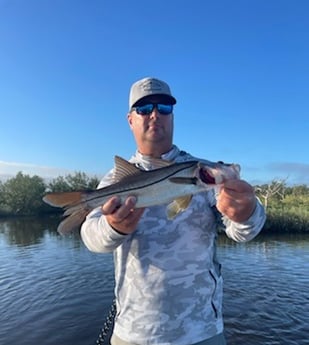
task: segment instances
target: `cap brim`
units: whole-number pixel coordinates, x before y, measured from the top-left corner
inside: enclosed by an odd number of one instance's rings
[[[153,95],[148,95],[144,97],[143,97],[133,104],[132,107],[137,106],[139,106],[148,102],[154,102],[158,103],[161,102],[167,104],[172,104],[172,105],[176,104],[176,99],[172,96],[164,94],[151,94]]]

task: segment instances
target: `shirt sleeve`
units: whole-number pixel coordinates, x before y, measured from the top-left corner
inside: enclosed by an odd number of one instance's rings
[[[129,235],[123,235],[115,231],[108,223],[105,216],[102,214],[101,207],[98,207],[91,211],[87,216],[84,222],[81,227],[81,237],[83,242],[89,250],[94,252],[101,253],[107,253],[111,252],[116,249],[119,245],[123,243]],[[113,169],[107,174],[105,175],[99,184],[97,188],[101,188],[111,184],[113,181]]]
[[[265,211],[263,206],[258,198],[256,198],[256,207],[253,213],[247,221],[240,223],[235,222],[229,219],[225,216],[223,216],[223,223],[226,227],[225,231],[228,237],[238,242],[246,242],[251,240],[258,235],[258,234],[262,229],[266,219]]]
[[[81,230],[81,237],[84,243],[89,250],[98,253],[106,253],[111,252],[121,245],[128,235],[123,235],[115,231],[108,223],[105,216],[104,216],[101,211],[99,207],[90,213],[82,225]]]

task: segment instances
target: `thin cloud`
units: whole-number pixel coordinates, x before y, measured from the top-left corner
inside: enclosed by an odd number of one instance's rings
[[[267,165],[268,168],[274,171],[282,171],[282,170],[293,173],[298,173],[305,174],[309,175],[309,164],[302,163],[286,162],[274,162]]]
[[[33,175],[37,175],[43,178],[54,178],[58,176],[63,176],[74,173],[68,169],[64,169],[52,167],[42,166],[33,164],[25,163],[12,162],[0,161],[0,176],[4,179],[14,176],[19,172],[33,176]]]
[[[271,162],[264,165],[249,165],[243,164],[241,167],[241,177],[243,178],[253,185],[258,185],[271,183],[272,181],[277,180],[285,181],[289,185],[303,185],[301,184],[309,185],[309,164],[304,163],[286,162]]]
[[[266,165],[266,169],[273,173],[275,176],[275,174],[279,174],[282,178],[286,178],[288,182],[300,184],[309,184],[309,164],[304,163],[286,162],[274,162]]]

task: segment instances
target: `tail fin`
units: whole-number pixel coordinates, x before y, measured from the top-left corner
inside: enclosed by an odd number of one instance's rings
[[[83,197],[83,193],[78,191],[75,191],[71,192],[59,192],[46,194],[43,198],[43,201],[52,206],[57,207],[67,207],[71,205],[75,205],[82,202]]]
[[[66,217],[60,224],[57,229],[60,234],[64,235],[79,229],[89,211],[90,211],[83,199],[83,192],[77,191],[69,192],[49,193],[43,197],[43,201],[52,206],[65,208],[64,216]]]

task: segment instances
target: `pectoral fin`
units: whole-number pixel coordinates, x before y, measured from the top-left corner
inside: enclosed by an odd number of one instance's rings
[[[188,195],[174,200],[174,201],[167,206],[167,215],[168,219],[172,219],[176,217],[178,213],[183,212],[189,205],[191,201],[192,197],[192,195]]]

